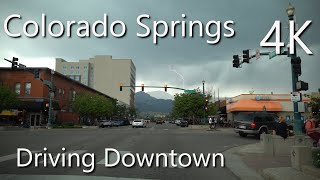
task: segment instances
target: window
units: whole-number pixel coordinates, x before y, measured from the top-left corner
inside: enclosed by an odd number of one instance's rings
[[[80,74],[80,72],[78,71],[76,71],[76,74]]]
[[[74,69],[74,66],[70,66],[70,69]]]
[[[20,83],[16,83],[15,86],[15,93],[20,95],[20,91],[21,85]]]
[[[87,66],[85,66],[82,68],[87,69]]]
[[[79,66],[76,66],[76,69],[79,69]]]
[[[30,95],[31,93],[31,83],[29,82],[27,83],[25,83],[25,93],[26,95]]]
[[[73,71],[70,71],[70,74],[73,74]]]
[[[263,122],[263,118],[262,117],[258,115],[258,117],[257,115],[254,119],[254,122]]]
[[[80,76],[75,76],[75,80],[78,81],[80,81]]]
[[[63,69],[66,69],[68,67],[64,66],[63,65]]]

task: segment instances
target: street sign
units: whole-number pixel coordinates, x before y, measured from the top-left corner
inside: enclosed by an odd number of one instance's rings
[[[294,102],[300,102],[301,100],[301,93],[299,92],[295,92],[291,93],[291,101]]]
[[[271,59],[275,57],[276,55],[277,57],[276,51],[273,51],[269,53],[269,59]]]
[[[184,90],[185,93],[196,93],[196,91],[194,90]]]
[[[256,59],[257,61],[260,57],[260,50],[258,49],[256,49]]]

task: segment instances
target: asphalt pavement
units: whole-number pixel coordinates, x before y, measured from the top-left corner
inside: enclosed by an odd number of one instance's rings
[[[0,140],[1,144],[0,155],[0,179],[43,179],[45,176],[47,180],[54,179],[89,179],[193,179],[238,179],[228,168],[219,166],[197,167],[192,163],[190,167],[184,168],[178,165],[178,167],[160,165],[160,167],[156,167],[154,164],[150,167],[145,166],[143,167],[136,166],[129,168],[125,167],[120,163],[115,167],[105,167],[105,148],[112,148],[118,150],[121,155],[127,153],[137,154],[170,153],[172,149],[179,154],[185,153],[192,154],[222,153],[228,149],[238,146],[258,142],[256,138],[241,138],[231,130],[215,130],[211,131],[204,129],[181,128],[173,124],[150,124],[145,128],[133,128],[130,126],[107,128],[91,129],[43,129],[12,131],[0,131]],[[27,167],[17,167],[17,148],[25,148],[36,153],[51,153],[55,156],[64,152],[65,154],[72,153],[84,154],[87,153],[94,153],[94,171],[90,173],[84,173],[82,169],[90,169],[84,166],[85,163],[90,164],[90,157],[86,159],[84,163],[80,162],[80,167],[76,167],[77,164],[74,158],[72,162],[72,167],[63,167],[59,160],[55,169],[49,162],[44,168],[44,162],[39,160],[38,167],[35,167],[34,156],[32,163]],[[22,163],[27,163],[29,155],[25,154],[21,159]],[[109,156],[109,160],[113,161],[115,155]],[[225,160],[225,164],[232,163]],[[61,150],[64,146],[65,151]],[[46,152],[43,148],[47,148]],[[220,164],[219,160],[216,164]]]

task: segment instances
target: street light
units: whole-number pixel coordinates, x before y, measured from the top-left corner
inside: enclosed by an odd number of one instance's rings
[[[288,18],[289,17],[294,16],[295,10],[294,6],[290,5],[292,4],[290,2],[289,5],[286,11],[287,11]]]
[[[298,108],[298,102],[294,101],[293,103],[294,111],[294,131],[295,135],[301,135],[302,133],[302,129],[303,123],[301,119],[301,115]],[[292,93],[297,92],[297,85],[296,85],[299,80],[298,76],[300,75],[295,71],[295,64],[291,63],[292,81]],[[295,7],[290,4],[292,3],[289,3],[289,5],[287,9],[286,10],[289,20],[290,21],[294,20],[295,8]],[[294,44],[294,53],[289,55],[291,59],[291,62],[293,62],[293,60],[297,58],[296,50],[296,46]],[[295,41],[292,43],[296,43]]]

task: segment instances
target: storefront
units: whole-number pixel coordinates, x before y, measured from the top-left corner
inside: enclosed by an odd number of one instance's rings
[[[231,98],[227,99],[227,115],[228,121],[232,123],[234,120],[234,116],[239,113],[244,112],[260,112],[264,111],[274,113],[278,116],[282,116],[285,117],[288,124],[292,124],[294,114],[293,107],[293,103],[291,100],[291,94],[244,94]],[[303,120],[312,114],[309,107],[308,106],[310,99],[306,97],[302,97],[302,102],[298,102],[298,109],[301,114],[302,121]]]

